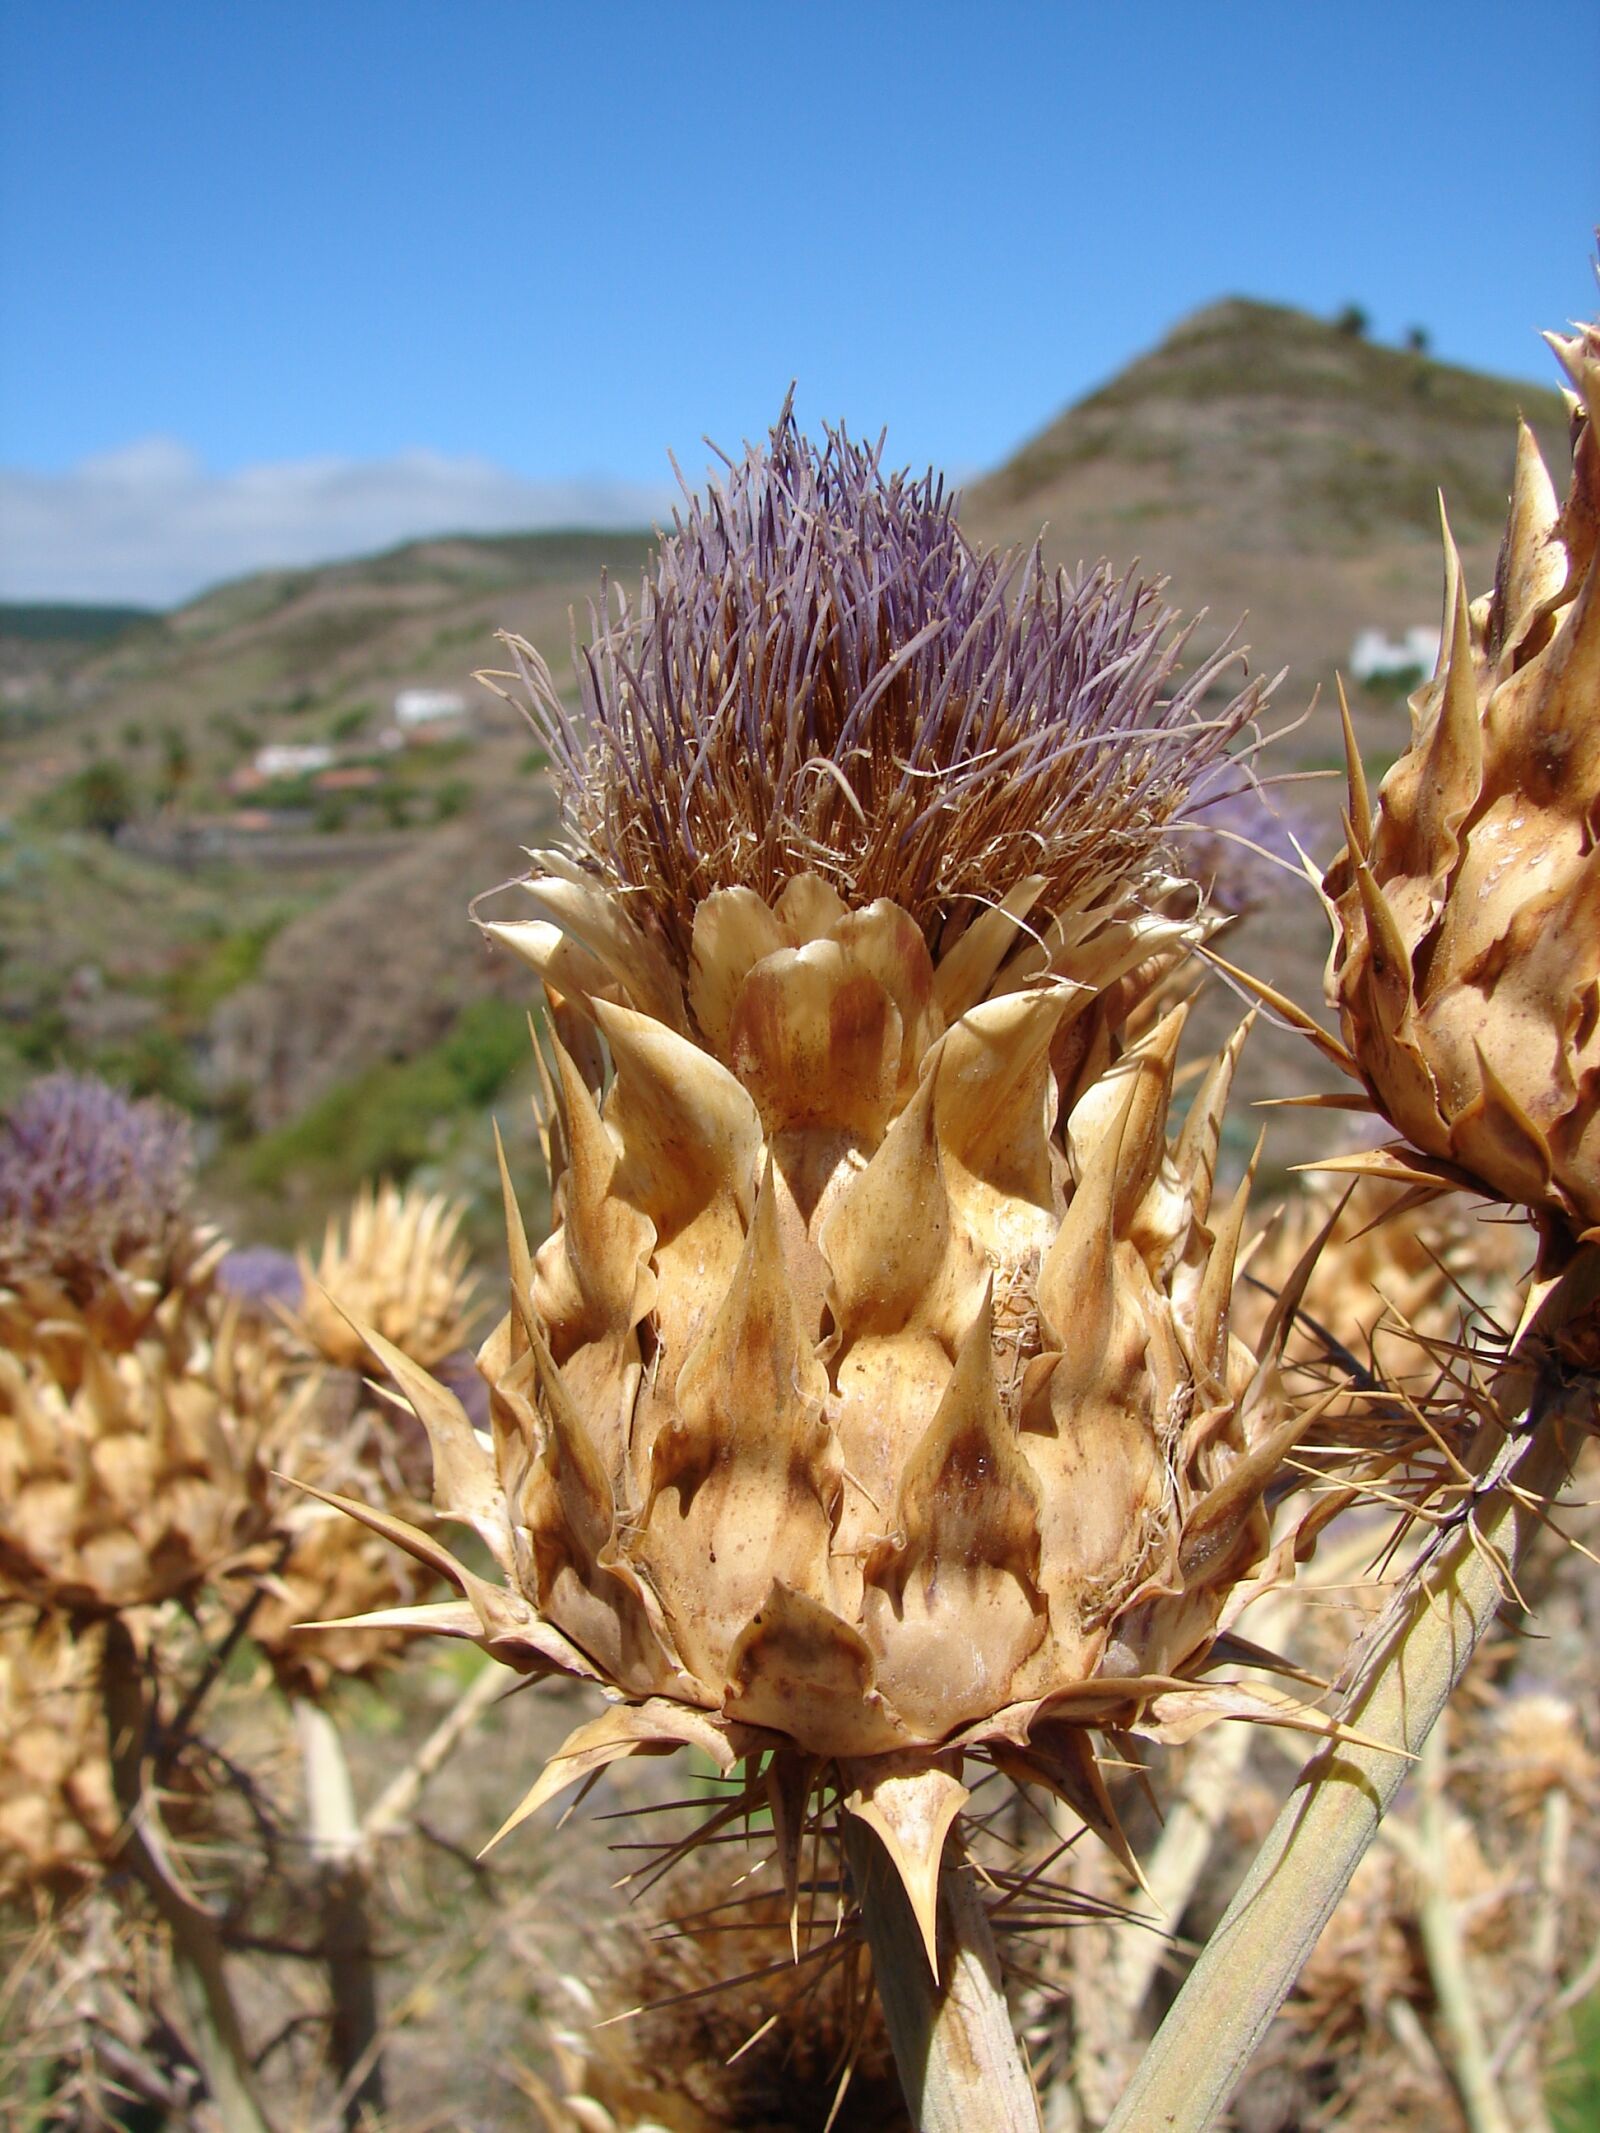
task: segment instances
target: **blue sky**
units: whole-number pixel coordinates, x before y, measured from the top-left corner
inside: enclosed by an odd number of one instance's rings
[[[978,472],[1203,302],[1240,292],[1329,312],[1358,300],[1385,339],[1422,324],[1440,356],[1536,380],[1553,376],[1535,329],[1594,312],[1593,225],[1600,216],[1600,10],[1589,0],[1526,5],[1022,4],[569,5],[528,0],[0,0],[0,594],[170,599],[235,568],[356,549],[436,526],[650,516],[670,484],[668,450],[697,472],[705,433],[731,445],[766,428],[794,377],[802,418],[888,432],[894,460]]]

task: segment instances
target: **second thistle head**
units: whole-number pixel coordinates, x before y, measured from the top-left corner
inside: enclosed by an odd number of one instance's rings
[[[1600,506],[1600,327],[1552,343],[1577,390],[1571,489],[1560,506],[1530,430],[1521,428],[1510,511],[1493,590],[1471,603],[1447,533],[1443,639],[1437,672],[1412,700],[1413,738],[1372,803],[1352,749],[1349,842],[1325,880],[1337,922],[1330,981],[1348,1042],[1377,1107],[1442,1174],[1534,1210],[1559,1258],[1575,1239],[1600,1232],[1600,856],[1600,568],[1595,559]]]

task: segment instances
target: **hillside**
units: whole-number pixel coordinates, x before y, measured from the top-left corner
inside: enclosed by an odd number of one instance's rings
[[[632,582],[649,551],[647,534],[577,532],[422,540],[359,562],[249,576],[158,617],[39,607],[0,610],[0,1097],[55,1061],[93,1067],[196,1108],[209,1146],[226,1149],[312,1106],[336,1080],[428,1053],[465,999],[492,995],[499,982],[465,913],[479,862],[510,873],[521,841],[541,835],[551,819],[526,726],[470,676],[499,662],[498,629],[532,633],[561,672],[567,661],[570,608],[584,609],[605,570]],[[454,692],[465,708],[459,723],[389,747],[396,695],[417,689]],[[264,747],[326,751],[333,770],[261,778],[251,767]],[[287,1171],[258,1188],[274,1195],[297,1186]],[[330,1195],[345,1181],[333,1163],[324,1182]]]
[[[1335,678],[1344,673],[1363,758],[1378,777],[1407,739],[1403,684],[1355,685],[1348,661],[1357,633],[1438,626],[1441,592],[1440,492],[1474,592],[1490,584],[1503,525],[1519,416],[1528,420],[1558,481],[1568,461],[1568,417],[1559,392],[1487,376],[1371,342],[1293,310],[1234,297],[1182,320],[1159,346],[1051,422],[963,498],[963,521],[978,538],[1012,546],[1043,534],[1046,557],[1069,568],[1100,556],[1167,577],[1170,599],[1186,616],[1205,611],[1193,642],[1206,649],[1237,626],[1253,672],[1290,670],[1272,705],[1271,727],[1305,718],[1261,759],[1319,864],[1338,848],[1343,790]],[[1285,879],[1285,896],[1251,920],[1248,958],[1309,1010],[1320,1011],[1327,930],[1313,895]],[[1283,1093],[1297,1081],[1334,1085],[1297,1039],[1259,1027],[1246,1058],[1251,1094]],[[1267,1159],[1291,1161],[1318,1152],[1338,1124],[1304,1115],[1274,1125]],[[1238,1004],[1216,992],[1197,1026],[1216,1040]]]
[[[419,541],[366,560],[227,583],[168,616],[95,623],[70,646],[55,624],[0,637],[6,823],[0,823],[0,1090],[53,1057],[96,1063],[199,1106],[236,1205],[310,1213],[355,1161],[450,1165],[474,1135],[426,1131],[428,1109],[482,1101],[481,1079],[450,1052],[452,1018],[479,1000],[492,1052],[525,989],[477,943],[464,907],[552,822],[526,728],[469,677],[496,658],[495,629],[515,628],[539,643],[559,676],[568,670],[568,612],[597,594],[602,567],[631,584],[648,553],[647,535],[572,533]],[[1341,760],[1331,682],[1358,632],[1436,623],[1440,580],[1436,490],[1441,485],[1474,588],[1492,573],[1519,411],[1533,423],[1553,470],[1565,463],[1567,422],[1560,397],[1377,345],[1282,308],[1230,298],[1181,323],[1159,346],[1049,424],[965,496],[962,517],[976,538],[1011,545],[1044,535],[1051,560],[1142,560],[1186,614],[1208,608],[1196,646],[1212,643],[1245,616],[1253,671],[1290,668],[1272,723],[1308,714],[1268,763],[1291,782]],[[1291,883],[1252,927],[1247,958],[1314,1008],[1326,938],[1314,897]],[[1305,1045],[1263,1028],[1247,1054],[1252,1093],[1281,1093],[1316,1076]],[[1364,754],[1379,772],[1404,742],[1402,687],[1352,692]],[[469,708],[459,723],[400,744],[390,727],[399,691],[453,690]],[[1288,794],[1317,860],[1337,841],[1338,783],[1323,775]],[[320,749],[331,767],[263,778],[250,767],[264,745]],[[1313,1152],[1327,1116],[1275,1129],[1276,1164]],[[1212,1037],[1238,1009],[1220,992],[1200,1021]]]
[[[1358,631],[1438,620],[1440,490],[1472,584],[1487,584],[1502,528],[1518,415],[1530,421],[1552,470],[1565,464],[1568,424],[1560,393],[1479,375],[1412,352],[1383,347],[1293,310],[1232,298],[1183,320],[1158,347],[1050,423],[964,498],[963,519],[983,540],[1028,541],[1047,523],[1046,553],[1068,565],[1103,554],[1124,565],[1137,556],[1172,579],[1173,595],[1187,613],[1206,606],[1216,635],[1246,613],[1257,666],[1292,664],[1299,682],[1329,679]]]

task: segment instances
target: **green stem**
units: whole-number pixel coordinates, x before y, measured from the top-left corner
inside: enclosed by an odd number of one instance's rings
[[[121,1617],[113,1616],[106,1626],[100,1675],[114,1789],[121,1819],[120,1855],[147,1890],[168,1932],[178,1990],[184,2006],[190,2046],[224,2133],[271,2133],[256,2094],[254,2073],[226,1975],[222,1945],[211,1917],[176,1885],[154,1838],[144,1776],[147,1717],[142,1668],[131,1635]]]
[[[920,1929],[900,1879],[875,1832],[848,1814],[842,1819],[845,1851],[871,1952],[877,1989],[914,2126],[923,2133],[1040,2133],[1038,2106],[1013,2033],[992,1932],[970,1865],[948,1854],[940,1879],[939,1920],[940,1982],[932,1977]]]
[[[1576,1417],[1592,1414],[1592,1392],[1566,1392],[1551,1376],[1540,1374],[1524,1434],[1500,1442],[1468,1517],[1449,1530],[1397,1595],[1341,1716],[1350,1728],[1381,1747],[1331,1742],[1313,1756],[1124,2094],[1105,2133],[1204,2133],[1224,2106],[1316,1941],[1506,1593],[1505,1572],[1515,1569],[1547,1506],[1565,1483],[1583,1436]]]

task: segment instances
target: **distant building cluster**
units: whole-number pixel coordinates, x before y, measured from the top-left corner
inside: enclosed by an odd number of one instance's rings
[[[281,781],[307,780],[316,794],[347,793],[379,786],[385,773],[370,760],[375,748],[387,754],[461,736],[471,732],[472,722],[467,698],[456,690],[410,686],[397,692],[392,703],[392,723],[354,750],[342,750],[327,742],[269,742],[257,747],[249,763],[236,770],[227,781],[230,793],[243,799]]]
[[[394,723],[404,732],[424,726],[456,723],[466,720],[468,707],[465,697],[457,691],[433,688],[409,688],[398,691],[393,702]]]
[[[327,744],[272,743],[263,746],[255,752],[252,767],[258,778],[264,781],[312,775],[331,766],[335,759],[335,750]]]

